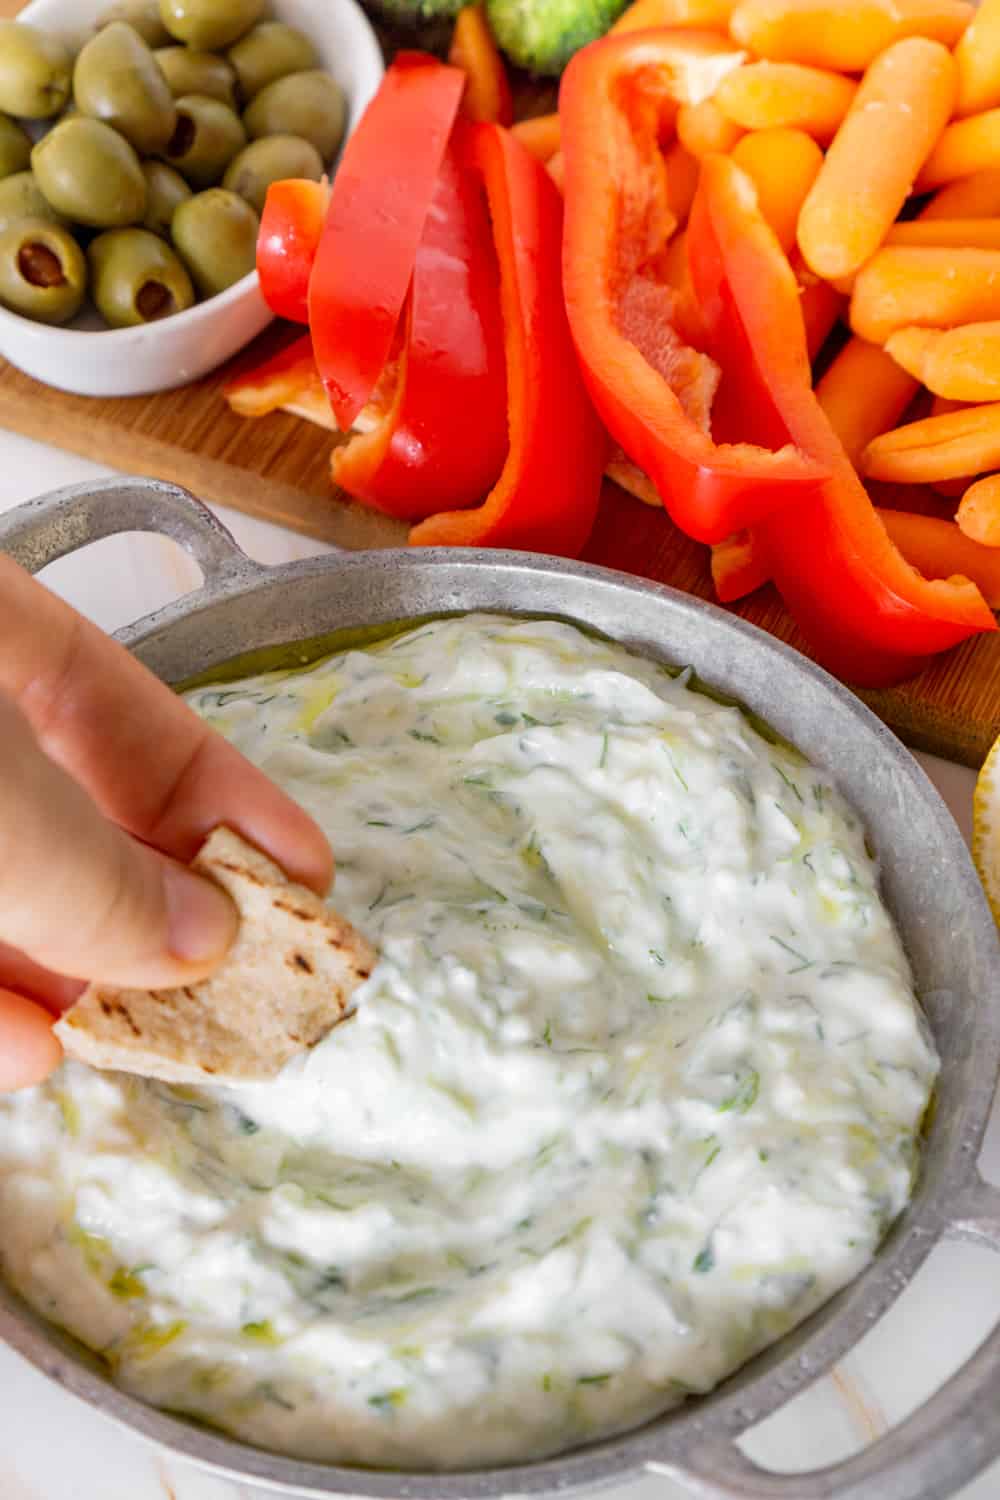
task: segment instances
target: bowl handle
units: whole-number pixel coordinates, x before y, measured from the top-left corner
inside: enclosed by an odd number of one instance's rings
[[[0,552],[8,553],[30,573],[37,573],[49,563],[103,538],[125,532],[150,532],[172,538],[197,562],[208,585],[237,574],[246,575],[260,570],[236,544],[231,534],[201,502],[181,487],[155,479],[123,477],[68,486],[41,496],[0,515]]]
[[[997,1395],[1000,1385],[1000,1327],[996,1327],[960,1369],[929,1399],[877,1441],[841,1462],[808,1472],[776,1473],[759,1466],[735,1445],[739,1432],[695,1438],[677,1462],[657,1460],[648,1466],[686,1485],[705,1500],[874,1500],[946,1500],[1000,1456],[1000,1418]],[[973,1240],[1000,1252],[1000,1190],[984,1181],[977,1172],[949,1209],[944,1237]]]

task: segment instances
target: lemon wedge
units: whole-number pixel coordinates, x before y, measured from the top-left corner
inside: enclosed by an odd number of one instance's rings
[[[1000,736],[994,743],[979,773],[973,798],[973,823],[972,852],[974,861],[995,919],[1000,926]]]

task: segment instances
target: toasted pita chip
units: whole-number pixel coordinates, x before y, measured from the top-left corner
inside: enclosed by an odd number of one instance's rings
[[[153,991],[91,985],[54,1028],[68,1056],[97,1068],[125,1071],[175,1083],[228,1083],[271,1079],[296,1054],[315,1045],[347,1014],[350,995],[369,976],[376,957],[368,942],[311,891],[289,881],[279,867],[228,829],[213,831],[192,866],[228,891],[240,912],[241,923],[235,943],[221,967],[210,978],[188,987]]]

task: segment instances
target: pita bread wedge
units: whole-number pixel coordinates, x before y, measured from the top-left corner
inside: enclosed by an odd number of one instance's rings
[[[294,1055],[317,1044],[347,1013],[351,993],[369,976],[376,957],[366,940],[310,890],[289,881],[279,867],[228,829],[213,831],[192,866],[230,892],[242,919],[236,941],[220,969],[208,979],[189,987],[148,991],[91,985],[54,1028],[68,1056],[97,1068],[129,1072],[174,1083],[228,1083],[271,1079]]]

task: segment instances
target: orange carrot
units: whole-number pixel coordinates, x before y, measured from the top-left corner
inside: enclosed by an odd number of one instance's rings
[[[963,494],[956,515],[958,525],[963,534],[971,540],[991,549],[1000,548],[1000,474],[986,475],[972,484]]]
[[[816,273],[830,280],[854,274],[877,250],[905,202],[917,172],[936,143],[951,114],[955,95],[955,64],[948,50],[938,42],[915,36],[893,43],[868,69],[801,210],[797,240],[805,260]]]
[[[563,192],[564,184],[564,158],[561,149],[550,158],[546,166],[546,170],[559,189]]]
[[[561,137],[560,118],[558,113],[551,113],[516,122],[512,127],[512,131],[526,148],[545,165],[561,147]]]
[[[915,191],[923,193],[964,177],[1000,166],[1000,107],[953,122],[943,131],[937,144],[926,161],[915,185]]]
[[[958,219],[928,218],[922,217],[894,224],[886,235],[884,243],[888,245],[936,246],[990,249],[1000,249],[1000,217]]]
[[[1000,0],[982,0],[968,28],[955,49],[955,59],[958,67],[959,79],[957,110],[958,116],[969,116],[1000,104]]]
[[[749,64],[730,73],[723,79],[715,93],[715,103],[726,118],[745,129],[786,127],[804,130],[822,144],[830,141],[847,113],[856,91],[856,85],[838,74],[792,63],[763,61]]]
[[[1000,321],[967,324],[948,330],[908,327],[898,330],[886,342],[886,351],[896,363],[940,397],[970,403],[1000,400]]]
[[[729,153],[745,132],[723,115],[713,100],[707,99],[697,104],[684,104],[678,109],[676,121],[677,138],[689,153],[697,159],[711,153]]]
[[[985,170],[957,180],[940,189],[921,211],[920,220],[924,222],[939,219],[964,219],[1000,216],[1000,167]]]
[[[935,483],[941,480],[973,477],[1000,468],[1000,403],[964,407],[959,410],[911,423],[880,435],[867,446],[861,458],[861,471],[872,478],[905,483]]]
[[[476,121],[509,125],[513,118],[512,96],[503,60],[497,47],[481,4],[471,4],[463,7],[456,17],[448,59],[451,64],[466,71],[467,81],[462,103],[462,113]]]
[[[990,321],[1000,318],[1000,250],[933,247],[891,246],[881,248],[857,273],[850,309],[850,327],[861,338],[882,345],[892,333],[907,326],[948,328],[971,322]]]
[[[754,183],[761,212],[774,231],[787,255],[794,247],[800,210],[823,164],[823,153],[811,136],[802,131],[779,127],[749,133],[736,144],[731,153],[733,159],[748,175]]]
[[[679,141],[675,141],[664,153],[667,185],[667,202],[679,227],[686,222],[697,186],[699,173],[699,162]]]
[[[662,27],[726,30],[736,0],[633,0],[611,29],[614,33]]]
[[[776,61],[788,61],[842,72],[863,72],[885,48],[907,36],[924,36],[950,47],[958,41],[974,13],[967,0],[741,0],[730,21],[730,35],[758,57]]]
[[[792,261],[800,287],[800,304],[805,326],[807,347],[810,361],[815,361],[845,307],[845,299],[828,283],[815,277],[798,263],[798,255],[794,255]]]
[[[918,382],[897,365],[881,348],[852,337],[835,358],[816,386],[816,396],[855,467],[863,451],[872,440],[895,425],[919,388]]]

